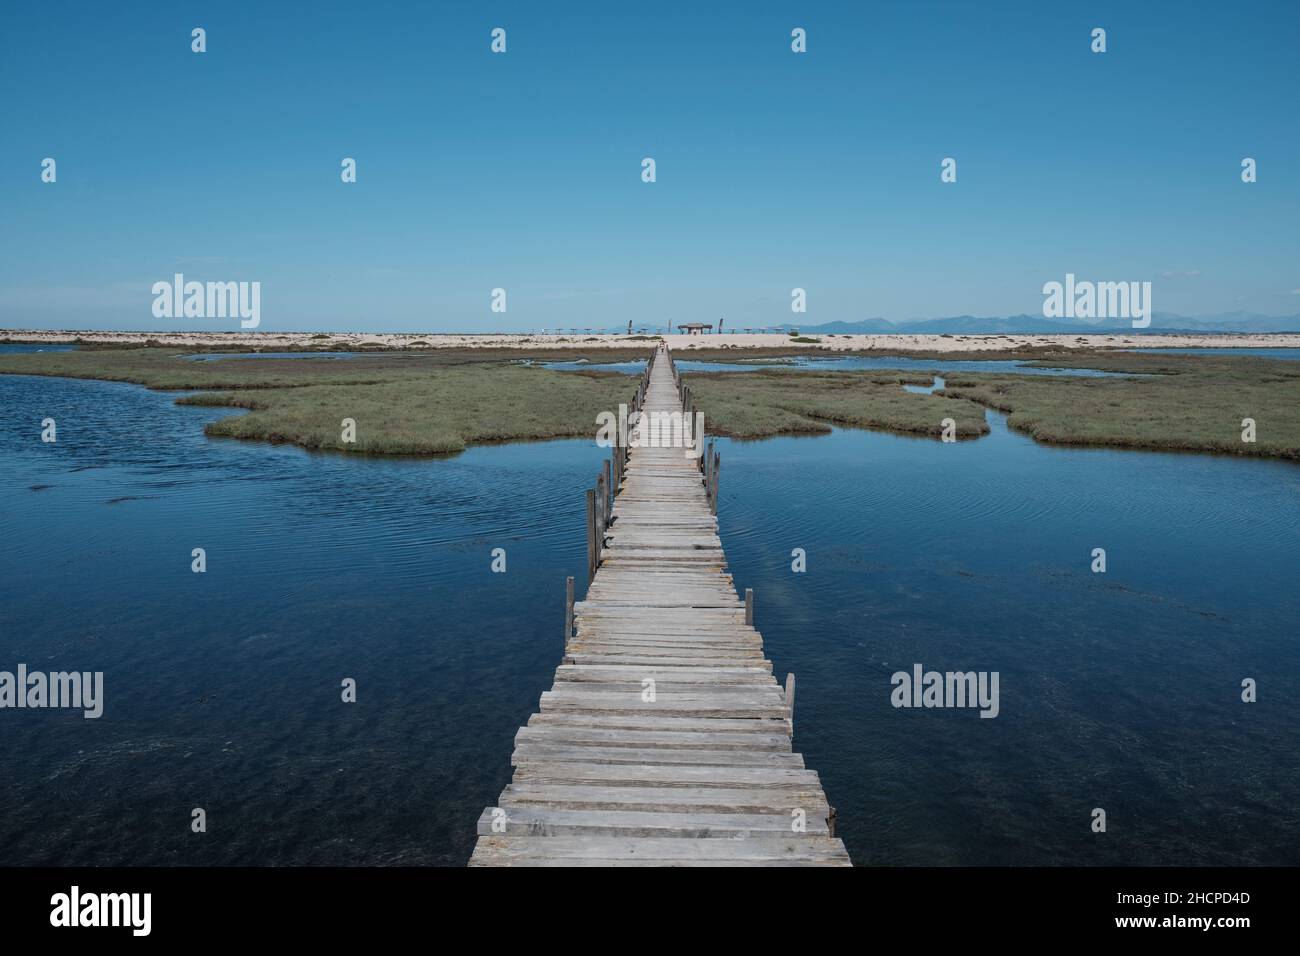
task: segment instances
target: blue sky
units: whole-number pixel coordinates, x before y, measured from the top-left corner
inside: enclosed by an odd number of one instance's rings
[[[790,289],[806,288],[809,309],[799,322],[1039,313],[1043,283],[1073,272],[1083,280],[1153,280],[1155,310],[1197,315],[1236,311],[1300,313],[1300,56],[1300,3],[1169,3],[940,2],[766,3],[108,3],[96,2],[9,5],[0,35],[0,327],[237,329],[230,319],[154,319],[150,286],[181,271],[189,280],[262,282],[262,330],[483,331],[717,320],[739,327],[790,321]],[[508,53],[491,55],[489,32],[507,29]],[[958,182],[940,183],[940,160],[957,158]],[[1259,182],[1240,182],[1242,157],[1258,160]],[[358,183],[340,182],[342,157],[358,160]],[[491,288],[507,289],[508,312],[489,311]],[[1090,52],[1090,30],[1106,27],[1108,52]],[[190,30],[207,29],[208,53],[191,53]],[[807,29],[808,53],[791,53],[790,30]],[[57,159],[58,182],[39,181],[44,157]],[[658,182],[640,182],[644,156],[656,159]]]

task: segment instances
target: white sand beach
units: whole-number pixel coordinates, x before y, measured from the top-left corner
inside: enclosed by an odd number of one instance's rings
[[[826,351],[949,352],[995,352],[1044,347],[1057,348],[1300,348],[1300,334],[1262,334],[1042,335],[925,335],[917,334],[809,335],[814,341],[798,342],[783,334],[740,333],[736,334],[635,336],[616,334],[496,334],[248,332],[149,332],[0,329],[0,341],[59,344],[79,342],[104,346],[158,345],[184,348],[277,351],[330,349],[535,348],[582,349],[649,347],[653,341],[664,340],[673,351],[722,348]]]

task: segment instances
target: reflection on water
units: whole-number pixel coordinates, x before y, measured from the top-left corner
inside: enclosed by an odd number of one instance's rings
[[[1300,361],[1300,348],[1140,348],[1124,350],[1133,352],[1153,354],[1177,354],[1223,356],[1246,356],[1279,360]]]
[[[1080,368],[1074,369],[1037,367],[1015,360],[965,360],[942,358],[872,357],[851,356],[838,358],[812,358],[794,357],[787,360],[724,362],[677,360],[676,365],[681,372],[742,372],[766,369],[784,369],[827,372],[886,369],[912,371],[937,371],[947,374],[959,372],[1003,373],[1054,376],[1096,377],[1127,374]],[[544,367],[561,370],[592,370],[615,371],[640,375],[644,369],[644,361],[633,361],[601,364],[576,361],[544,363]]]
[[[323,351],[313,352],[258,352],[236,353],[197,353],[186,356],[187,359],[197,361],[215,361],[229,359],[256,359],[260,358],[277,359],[350,359],[361,353],[351,352],[327,352]],[[365,354],[395,354],[397,353],[372,353]]]
[[[0,343],[0,354],[17,354],[43,352],[61,352],[73,350],[75,346],[71,344],[61,344],[57,343],[49,344],[23,343]]]
[[[945,379],[939,376],[935,376],[931,385],[927,386],[911,385],[903,385],[902,387],[905,391],[916,394],[932,394],[945,387]]]
[[[230,411],[174,406],[170,395],[114,383],[0,376],[0,498],[6,533],[0,537],[0,668],[104,670],[107,705],[100,721],[56,711],[0,711],[0,862],[70,864],[465,863],[477,817],[509,780],[512,743],[560,661],[564,576],[584,587],[584,494],[606,455],[587,440],[483,447],[444,460],[365,459],[204,438],[201,425]],[[778,675],[799,675],[796,745],[820,773],[857,863],[1298,863],[1297,683],[1295,542],[1300,526],[1300,467],[1270,462],[1036,446],[990,412],[991,436],[954,444],[863,431],[722,444],[721,529],[738,586],[756,588],[758,621]],[[968,711],[898,711],[889,706],[889,674],[918,662],[933,669],[999,670],[1002,715],[985,721]],[[1092,807],[1106,807],[1112,831],[1100,839],[1087,828]],[[1260,680],[1260,704],[1239,703],[1240,680]],[[206,808],[210,833],[192,838],[189,811]],[[1092,548],[1107,548],[1109,572],[1089,573]],[[40,420],[57,419],[58,443],[40,443]],[[340,703],[340,680],[357,679],[358,703]],[[507,549],[508,573],[490,573],[492,548]],[[807,550],[808,573],[790,573],[790,551]],[[190,572],[193,548],[207,549],[207,573]]]

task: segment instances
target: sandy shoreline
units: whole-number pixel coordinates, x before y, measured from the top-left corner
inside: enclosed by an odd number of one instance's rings
[[[753,349],[806,349],[810,351],[856,351],[860,350],[953,352],[1008,351],[1029,348],[1215,348],[1300,348],[1300,334],[1288,333],[1108,335],[1044,335],[1024,334],[960,335],[880,334],[814,336],[818,342],[797,342],[782,334],[667,335],[650,338],[613,334],[573,335],[505,334],[365,333],[131,332],[76,330],[0,330],[0,341],[55,344],[79,342],[108,346],[152,344],[188,348],[272,351],[293,351],[323,349],[536,348],[583,349],[649,347],[652,341],[664,340],[675,351],[722,348]]]

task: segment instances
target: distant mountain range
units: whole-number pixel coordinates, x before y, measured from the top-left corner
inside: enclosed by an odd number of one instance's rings
[[[1048,319],[1038,315],[1025,314],[1006,317],[981,317],[966,315],[934,319],[893,322],[878,317],[852,322],[839,321],[812,325],[785,322],[781,328],[797,328],[802,333],[823,334],[1074,334],[1167,334],[1173,332],[1200,333],[1257,333],[1300,332],[1300,315],[1274,316],[1243,312],[1235,312],[1197,317],[1155,312],[1148,328],[1135,330],[1130,319],[1109,319],[1094,321]]]
[[[1150,326],[1143,329],[1133,328],[1131,319],[1074,320],[1048,319],[1040,315],[1024,314],[1006,317],[982,317],[966,315],[895,322],[880,318],[812,324],[789,322],[768,326],[736,319],[726,319],[724,332],[763,328],[785,330],[797,329],[802,333],[817,335],[848,334],[934,334],[966,335],[989,334],[1054,334],[1059,335],[1209,333],[1300,333],[1300,315],[1274,316],[1239,311],[1197,317],[1161,312],[1154,313]],[[663,331],[663,326],[637,328],[657,335]],[[613,333],[626,333],[626,325],[598,331]]]

